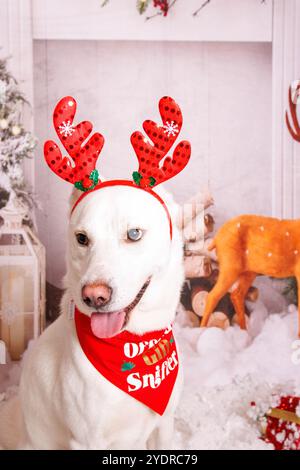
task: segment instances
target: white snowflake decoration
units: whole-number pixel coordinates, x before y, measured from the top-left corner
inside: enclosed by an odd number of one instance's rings
[[[70,121],[69,119],[66,123],[64,120],[60,126],[59,125],[60,132],[64,137],[71,136],[75,131],[75,130],[73,126]]]
[[[163,126],[164,130],[165,128],[164,133],[167,133],[168,137],[171,135],[174,136],[179,133],[178,124],[175,124],[174,121],[168,122],[170,121],[166,121],[166,124]]]

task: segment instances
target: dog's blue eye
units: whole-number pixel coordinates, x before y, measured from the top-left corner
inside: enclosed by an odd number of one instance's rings
[[[143,235],[143,231],[140,229],[134,228],[136,229],[129,229],[127,232],[127,238],[132,241],[137,241],[141,239]]]

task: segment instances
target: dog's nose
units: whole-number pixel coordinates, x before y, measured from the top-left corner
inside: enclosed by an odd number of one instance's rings
[[[101,283],[95,284],[89,284],[85,285],[82,289],[82,298],[85,304],[96,309],[101,307],[105,305],[110,301],[112,294],[112,289],[107,284]]]

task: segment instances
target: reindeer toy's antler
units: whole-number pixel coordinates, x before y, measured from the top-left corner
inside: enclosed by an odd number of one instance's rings
[[[62,153],[56,143],[52,141],[45,142],[44,149],[45,160],[52,171],[63,179],[73,184],[79,189],[83,191],[87,191],[95,188],[99,180],[98,172],[95,166],[104,143],[104,137],[99,133],[93,134],[88,141],[84,143],[92,131],[92,124],[88,121],[83,121],[73,127],[73,123],[76,111],[76,101],[70,95],[61,99],[56,106],[54,111],[53,118],[54,127],[61,142],[72,159],[72,163],[68,157],[62,157]]]
[[[152,143],[139,131],[134,132],[131,137],[131,141],[139,162],[139,169],[133,175],[135,183],[143,188],[152,187],[157,185],[171,178],[183,170],[189,160],[191,152],[191,147],[189,142],[185,141],[180,142],[176,147],[173,153],[173,157],[166,157],[160,166],[160,163],[167,154],[177,138],[182,126],[182,114],[180,109],[176,102],[170,97],[163,97],[159,103],[159,109],[163,124],[161,127],[151,120],[144,121],[143,126],[145,132],[153,143]]]

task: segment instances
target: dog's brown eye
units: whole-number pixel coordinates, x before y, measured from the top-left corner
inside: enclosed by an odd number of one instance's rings
[[[82,233],[76,233],[76,238],[78,243],[81,245],[87,246],[89,244],[89,240],[86,234]]]
[[[129,229],[127,232],[127,238],[132,241],[137,241],[141,239],[143,235],[143,231],[140,229],[134,228],[136,229]]]

